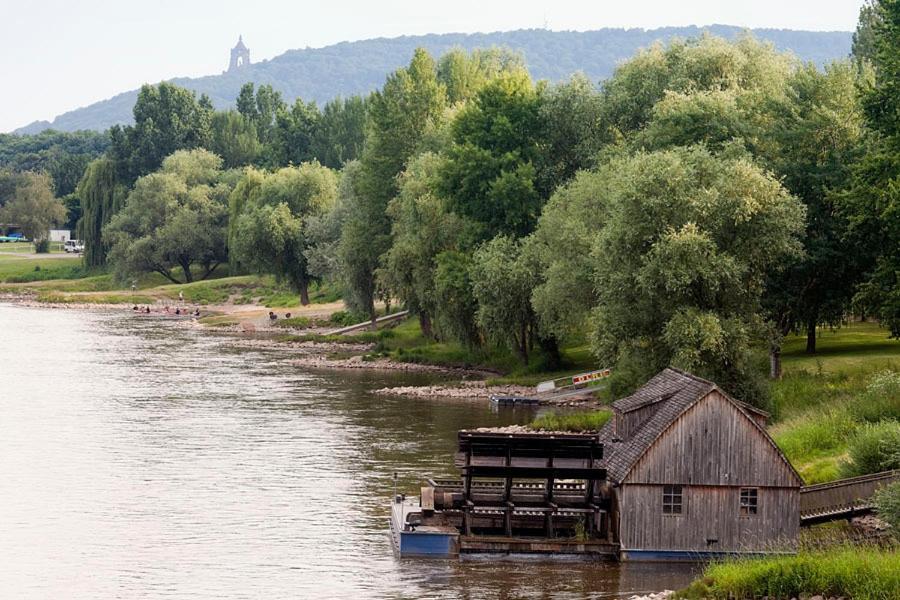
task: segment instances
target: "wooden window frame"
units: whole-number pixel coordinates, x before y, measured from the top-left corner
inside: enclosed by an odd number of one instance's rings
[[[683,492],[683,485],[663,485],[662,502],[662,514],[665,516],[679,516],[684,513]]]
[[[758,514],[759,502],[759,497],[758,488],[752,487],[743,487],[739,489],[739,516],[748,518],[756,516]]]

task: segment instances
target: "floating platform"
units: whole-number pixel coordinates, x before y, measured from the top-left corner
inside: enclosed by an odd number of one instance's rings
[[[422,511],[418,499],[406,499],[402,497],[397,497],[392,505],[392,511],[390,521],[390,527],[394,548],[401,557],[424,557],[447,558],[457,557],[460,551],[459,538],[459,532],[457,528],[443,525],[422,525]]]
[[[490,400],[492,403],[500,405],[537,405],[541,403],[540,399],[522,396],[506,395],[491,395]]]

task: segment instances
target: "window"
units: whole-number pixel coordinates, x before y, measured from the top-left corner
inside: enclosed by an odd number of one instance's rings
[[[742,516],[748,516],[757,514],[758,504],[758,490],[754,488],[741,488],[740,493],[740,497],[739,514]]]
[[[682,514],[682,486],[678,485],[665,485],[663,488],[663,514]]]

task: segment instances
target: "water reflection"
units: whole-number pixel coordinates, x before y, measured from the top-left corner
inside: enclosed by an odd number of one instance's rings
[[[427,382],[429,376],[372,372],[310,372],[289,366],[282,351],[239,348],[231,338],[152,318],[139,318],[130,314],[29,309],[0,304],[0,375],[3,380],[0,417],[0,553],[0,586],[6,597],[198,597],[263,598],[305,597],[590,598],[683,585],[690,573],[684,566],[618,566],[581,560],[475,558],[457,561],[410,561],[394,558],[386,531],[387,505],[398,470],[400,489],[415,490],[424,474],[451,473],[456,430],[466,427],[526,422],[533,416],[527,409],[491,411],[484,402],[410,399],[373,395],[376,388]]]

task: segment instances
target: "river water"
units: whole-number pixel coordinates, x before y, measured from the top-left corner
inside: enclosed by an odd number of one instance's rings
[[[427,382],[424,375],[367,372],[305,371],[287,364],[284,352],[243,348],[231,338],[170,321],[120,312],[49,310],[0,304],[0,597],[18,598],[602,598],[682,586],[690,579],[692,568],[678,565],[614,565],[595,561],[483,557],[459,560],[399,560],[392,551],[386,523],[396,470],[400,491],[415,492],[425,474],[451,474],[456,430],[467,427],[527,422],[534,416],[530,411],[493,411],[483,402],[391,398],[371,393],[379,387]]]

